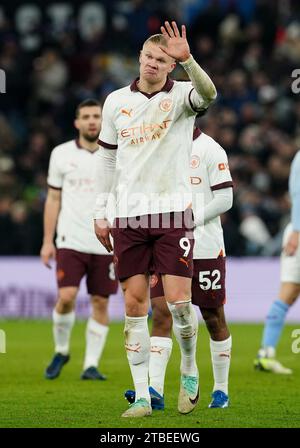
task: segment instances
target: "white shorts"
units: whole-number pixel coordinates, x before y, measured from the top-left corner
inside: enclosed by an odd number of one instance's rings
[[[300,284],[300,243],[296,252],[294,256],[288,256],[282,251],[281,258],[281,267],[280,278],[281,282],[286,282]],[[286,226],[283,236],[283,247],[286,243],[288,238],[292,231],[292,227],[291,223]]]

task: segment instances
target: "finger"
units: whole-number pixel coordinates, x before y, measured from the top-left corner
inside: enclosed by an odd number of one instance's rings
[[[110,251],[107,239],[106,237],[101,237],[100,241],[101,241],[102,244],[109,253]]]
[[[109,236],[106,238],[107,251],[108,250],[110,252],[113,250]]]
[[[168,21],[166,21],[165,24],[165,26],[170,37],[174,37],[174,32]]]
[[[114,251],[113,250],[113,248],[110,241],[108,244],[109,253],[110,252]]]
[[[52,269],[52,266],[50,265],[49,258],[48,256],[42,256],[42,260],[44,265],[49,269]]]
[[[165,36],[165,38],[169,39],[169,36],[165,28],[166,27],[161,26],[160,29],[161,29],[161,33]]]
[[[99,235],[97,235],[97,237],[99,241],[102,245],[105,245],[105,238]]]
[[[181,30],[181,34],[182,38],[186,39],[186,29],[185,25],[182,25]]]
[[[99,240],[100,242],[105,248],[107,250],[105,239],[104,239],[101,237],[99,237]]]
[[[181,37],[180,36],[179,30],[175,21],[172,21],[172,24],[175,36],[177,37]]]

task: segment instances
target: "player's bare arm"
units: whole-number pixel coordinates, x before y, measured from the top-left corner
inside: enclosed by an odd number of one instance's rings
[[[201,96],[204,99],[206,108],[216,98],[217,92],[215,87],[212,81],[205,71],[204,71],[194,59],[190,52],[189,45],[186,36],[186,27],[182,24],[181,31],[181,36],[178,27],[175,21],[172,21],[172,24],[166,21],[164,26],[161,27],[161,31],[167,41],[167,47],[160,46],[161,50],[169,56],[179,61],[187,73],[197,94]],[[197,107],[197,98],[191,98],[196,104]]]
[[[51,268],[50,259],[55,259],[56,255],[56,249],[53,241],[54,237],[57,220],[61,206],[61,190],[54,189],[49,186],[47,197],[45,204],[44,215],[44,231],[43,244],[40,253],[41,258],[46,267]]]

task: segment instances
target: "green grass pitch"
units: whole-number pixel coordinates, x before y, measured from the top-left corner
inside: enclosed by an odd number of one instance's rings
[[[166,400],[166,410],[154,412],[151,417],[140,419],[121,419],[120,415],[127,407],[123,394],[126,389],[132,387],[130,372],[127,363],[123,340],[123,323],[111,323],[107,342],[100,365],[101,371],[109,376],[106,382],[83,381],[79,379],[81,371],[85,344],[85,322],[77,322],[73,331],[71,345],[71,360],[64,368],[60,377],[52,382],[43,378],[44,369],[52,356],[52,334],[51,323],[47,321],[26,321],[0,321],[0,327],[6,332],[7,344],[7,353],[0,356],[0,427],[59,427],[70,428],[80,427],[113,428],[139,427],[148,428],[184,428],[293,427],[300,427],[300,354],[293,354],[291,348],[292,341],[291,334],[293,329],[299,328],[299,324],[286,326],[278,350],[278,358],[286,365],[294,370],[293,376],[282,376],[253,371],[253,361],[260,342],[262,325],[230,324],[233,341],[233,347],[230,377],[230,392],[231,406],[227,409],[208,409],[212,384],[212,375],[209,351],[209,341],[207,332],[202,323],[200,326],[198,344],[198,364],[200,372],[201,397],[199,405],[191,414],[183,416],[177,412],[177,396],[179,389],[179,353],[176,340],[167,372],[165,392]]]

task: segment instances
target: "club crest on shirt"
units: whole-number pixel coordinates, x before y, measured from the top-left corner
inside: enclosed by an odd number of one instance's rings
[[[218,165],[218,169],[221,171],[228,169],[229,169],[229,164],[227,163],[219,163]]]
[[[164,112],[169,112],[171,110],[173,103],[171,99],[169,98],[164,98],[159,104],[160,109]]]
[[[199,167],[200,163],[200,159],[197,155],[193,155],[191,158],[190,163],[190,167],[193,169],[195,169]]]

